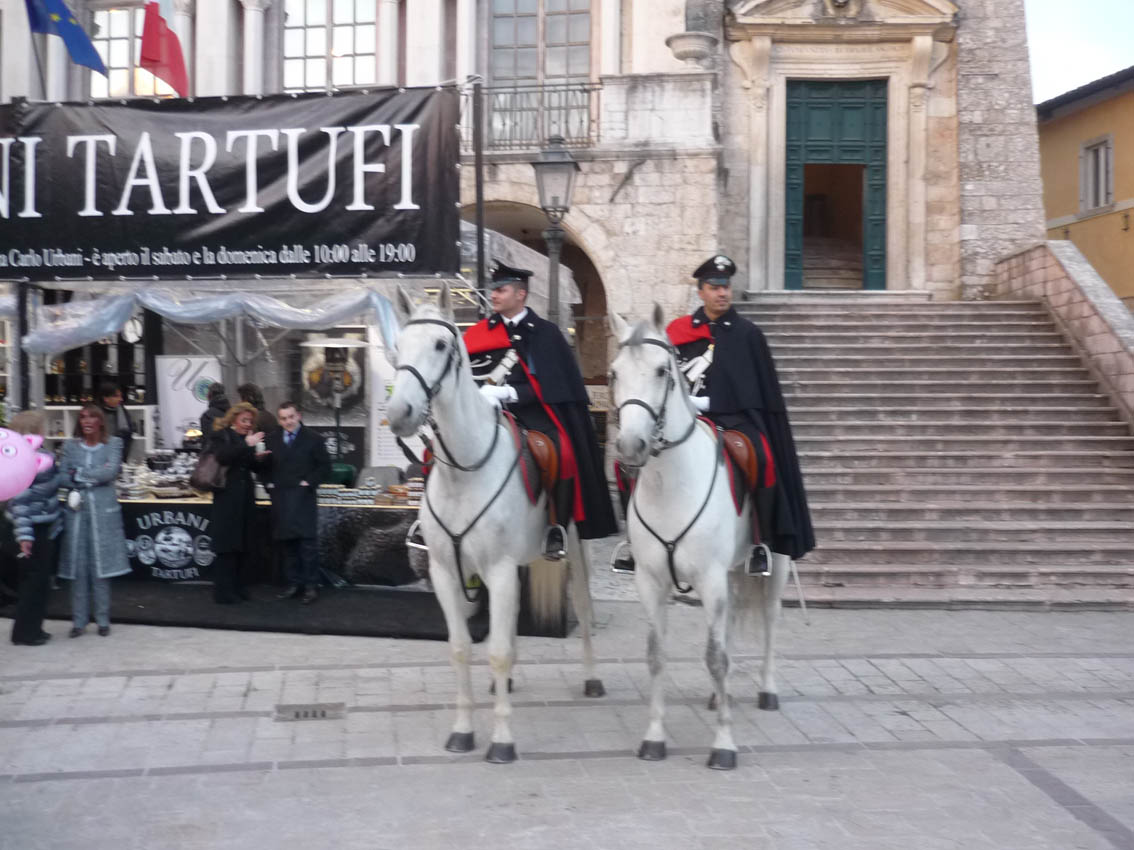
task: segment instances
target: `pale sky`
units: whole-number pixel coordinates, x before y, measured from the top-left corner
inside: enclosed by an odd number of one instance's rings
[[[1034,101],[1040,103],[1097,79],[1134,65],[1134,0],[1025,0],[1026,6]]]

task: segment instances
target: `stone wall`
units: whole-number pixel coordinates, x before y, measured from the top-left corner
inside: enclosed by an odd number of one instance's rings
[[[1043,301],[1065,333],[1072,339],[1093,374],[1123,412],[1126,419],[1134,425],[1134,317],[1073,244],[1067,241],[1049,241],[1003,258],[995,267],[995,295],[1001,299],[1034,299]]]
[[[960,177],[962,217],[960,230],[962,298],[991,298],[998,259],[1022,246],[1044,239],[1044,214],[1035,110],[1033,106],[1023,0],[954,0],[961,9],[957,40],[959,73],[957,92],[959,125]]]

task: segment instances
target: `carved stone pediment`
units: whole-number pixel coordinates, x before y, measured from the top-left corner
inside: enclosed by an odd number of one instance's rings
[[[757,23],[818,23],[848,21],[876,24],[896,23],[907,24],[921,19],[926,23],[952,23],[959,8],[949,0],[734,0],[729,5],[730,14],[736,24]]]

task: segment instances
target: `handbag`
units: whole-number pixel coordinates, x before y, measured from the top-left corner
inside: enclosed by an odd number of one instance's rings
[[[209,449],[201,453],[189,480],[190,486],[201,491],[217,491],[226,487],[228,467],[220,463],[215,453]]]

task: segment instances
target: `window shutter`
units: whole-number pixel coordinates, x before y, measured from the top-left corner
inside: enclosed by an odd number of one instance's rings
[[[1089,157],[1087,151],[1081,147],[1079,155],[1079,212],[1083,212],[1087,210],[1088,204],[1089,162]]]
[[[1104,147],[1105,172],[1104,191],[1105,197],[1104,204],[1113,204],[1114,198],[1113,139],[1108,139]]]

